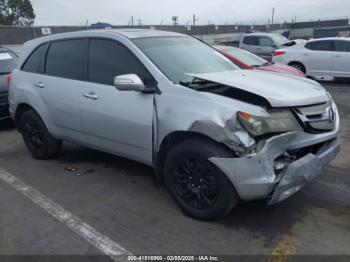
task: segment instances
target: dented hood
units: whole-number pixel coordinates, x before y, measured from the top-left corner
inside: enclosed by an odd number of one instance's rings
[[[327,93],[323,87],[315,81],[303,78],[274,73],[264,72],[260,72],[252,70],[237,70],[233,71],[229,71],[213,73],[197,74],[188,74],[196,78],[218,83],[240,90],[251,93],[253,93],[266,99],[272,107],[280,107],[301,106],[322,103],[329,100]]]

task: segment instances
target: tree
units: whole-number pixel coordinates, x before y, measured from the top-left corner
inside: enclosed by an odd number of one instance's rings
[[[29,26],[33,25],[35,17],[34,11],[32,6],[30,0],[0,0],[0,24],[8,25],[23,26]]]

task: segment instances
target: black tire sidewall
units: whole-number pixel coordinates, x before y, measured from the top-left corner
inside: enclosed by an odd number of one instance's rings
[[[211,157],[227,158],[233,155],[224,147],[213,142],[203,139],[192,139],[190,140],[186,140],[175,146],[169,151],[166,157],[164,168],[165,183],[168,191],[170,192],[177,203],[185,213],[197,219],[204,220],[213,220],[225,215],[230,211],[239,200],[237,195],[231,182],[223,172],[208,160]],[[176,164],[186,155],[190,156],[194,156],[200,159],[214,171],[217,176],[217,180],[219,188],[218,198],[214,205],[207,209],[197,209],[186,204],[177,193],[173,184],[172,183],[172,179],[173,171],[177,168]]]
[[[20,128],[25,143],[27,147],[33,156],[38,159],[47,159],[52,157],[56,155],[60,150],[61,146],[61,142],[55,139],[51,136],[44,123],[38,114],[33,110],[27,110],[22,116],[20,120]],[[25,125],[28,121],[35,123],[38,129],[44,144],[43,150],[39,150],[35,149],[32,145],[27,139],[25,132]]]

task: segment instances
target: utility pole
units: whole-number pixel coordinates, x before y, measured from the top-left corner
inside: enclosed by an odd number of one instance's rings
[[[131,26],[134,26],[134,19],[132,15],[131,18]]]
[[[271,25],[275,24],[274,23],[275,7],[274,9],[273,7],[272,12],[272,16]]]
[[[138,19],[138,25],[141,26],[141,19]]]
[[[196,22],[196,16],[197,15],[193,14],[193,26],[195,26]]]
[[[178,16],[172,16],[173,25],[176,25],[174,26],[178,25]]]

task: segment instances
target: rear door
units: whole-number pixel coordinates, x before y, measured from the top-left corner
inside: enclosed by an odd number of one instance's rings
[[[152,77],[135,55],[126,47],[115,40],[106,39],[92,38],[89,43],[88,60],[88,82],[83,86],[81,86],[79,95],[83,122],[83,126],[89,146],[142,162],[152,164],[152,153],[153,149],[152,140],[153,102],[153,94],[130,91],[118,91],[113,84],[115,76],[126,74],[135,74],[139,76],[147,86],[153,85],[154,82]]]
[[[247,35],[249,36],[244,36],[242,43],[242,49],[244,49],[255,54],[257,54],[258,50],[258,42],[259,38],[255,36],[251,36]]]
[[[332,76],[332,60],[334,53],[334,41],[330,40],[320,40],[316,41],[307,42],[305,46],[306,50],[301,53],[304,58],[304,62],[307,70],[307,74],[311,76]]]
[[[59,132],[60,138],[75,142],[84,142],[85,138],[82,132],[81,118],[79,104],[79,92],[82,85],[84,85],[85,70],[84,66],[85,58],[85,53],[87,46],[87,39],[71,39],[67,40],[62,40],[51,42],[47,51],[45,67],[45,74],[36,75],[32,83],[36,89],[40,92],[47,111],[47,113],[51,122]]]
[[[350,77],[350,41],[345,39],[343,40],[335,40],[335,52],[333,53],[332,62],[332,73],[337,77]]]

